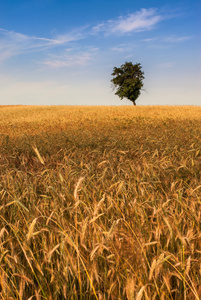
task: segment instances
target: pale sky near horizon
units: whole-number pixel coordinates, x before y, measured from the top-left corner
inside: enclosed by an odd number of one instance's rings
[[[111,86],[112,72],[114,66],[118,67],[126,61],[141,63],[145,75],[144,86],[145,90],[137,100],[137,105],[201,105],[201,15],[201,0],[171,0],[167,1],[159,0],[143,0],[139,1],[133,0],[28,0],[0,0],[0,105],[20,104],[33,105],[133,105],[129,100],[120,100],[114,93]]]

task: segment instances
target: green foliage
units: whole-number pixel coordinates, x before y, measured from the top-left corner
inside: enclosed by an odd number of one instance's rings
[[[114,86],[117,90],[115,94],[119,96],[121,98],[119,99],[127,98],[131,101],[132,101],[134,105],[136,105],[135,100],[140,96],[141,90],[143,86],[144,73],[141,69],[141,64],[137,63],[133,65],[132,62],[127,62],[124,64],[122,64],[120,68],[114,67],[113,69],[113,73],[110,75],[115,76],[112,80],[111,80]]]

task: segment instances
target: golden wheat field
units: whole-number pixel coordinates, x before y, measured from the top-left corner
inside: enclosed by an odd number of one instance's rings
[[[119,106],[115,107],[85,106],[0,106],[0,294],[0,299],[40,299],[57,300],[63,299],[138,300],[142,299],[149,300],[159,299],[182,300],[201,299],[201,107],[186,106],[180,107],[163,106],[147,107]]]

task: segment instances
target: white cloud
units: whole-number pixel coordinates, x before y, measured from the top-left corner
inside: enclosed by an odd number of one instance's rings
[[[91,61],[98,50],[98,48],[91,48],[91,49],[84,51],[78,51],[77,49],[75,54],[75,49],[74,49],[72,54],[72,49],[68,49],[61,55],[50,55],[48,59],[42,62],[44,64],[54,68],[66,67],[75,66],[84,66],[88,64]]]
[[[181,37],[172,36],[164,38],[165,43],[166,42],[173,43],[177,43],[185,41],[194,38],[191,36],[183,36]]]
[[[78,30],[72,32],[68,34],[62,35],[60,35],[55,38],[51,39],[25,35],[17,32],[5,30],[5,29],[0,28],[0,61],[3,61],[13,56],[26,53],[40,51],[50,48],[64,45],[70,42],[75,41],[82,38],[82,28],[80,31]]]
[[[116,20],[110,20],[105,23],[102,23],[94,27],[93,29],[95,33],[102,31],[109,35],[110,34],[122,34],[126,33],[143,31],[152,29],[154,25],[155,25],[163,19],[162,15],[158,14],[156,10],[151,8],[149,9],[142,9],[139,11],[135,13],[129,15],[125,17],[120,17]]]
[[[53,67],[68,67],[74,65],[86,65],[92,58],[94,52],[90,50],[79,50],[74,48],[72,53],[64,53],[63,51],[64,47],[75,41],[90,38],[93,33],[99,33],[103,32],[105,35],[118,34],[120,35],[129,33],[149,30],[162,20],[166,18],[165,14],[158,13],[158,10],[151,8],[147,9],[142,9],[124,17],[122,16],[116,19],[105,21],[92,28],[85,26],[74,30],[68,33],[58,35],[53,38],[40,37],[28,35],[0,28],[0,62],[3,62],[11,57],[28,53],[41,52],[47,57],[42,62],[43,65],[47,65]],[[180,37],[172,36],[167,37],[157,37],[145,39],[146,43],[164,42],[168,44],[185,41],[192,37],[186,36]],[[121,52],[127,52],[131,49],[130,45],[120,45],[111,49],[112,51]],[[55,53],[51,48],[58,47],[57,55],[51,54],[53,55],[47,54],[46,49],[50,53]]]
[[[110,49],[113,51],[119,52],[121,53],[125,52],[129,52],[136,46],[129,44],[122,44],[115,46]]]
[[[174,43],[178,43],[186,41],[193,38],[193,36],[165,36],[167,37],[162,36],[159,36],[151,38],[143,39],[143,41],[148,43],[157,42]]]
[[[129,50],[131,49],[129,49],[124,47],[118,46],[116,47],[112,47],[111,49],[112,51],[121,52],[121,53],[126,51]]]
[[[152,37],[154,38],[148,38],[142,40],[145,42],[149,42],[147,43],[154,42],[159,39],[157,38],[159,37]]]

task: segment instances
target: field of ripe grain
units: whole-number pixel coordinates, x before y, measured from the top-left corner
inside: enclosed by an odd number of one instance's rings
[[[161,299],[182,300],[201,299],[201,107],[141,107],[123,106],[119,107],[39,106],[0,106],[0,293],[0,299],[59,299],[102,299],[106,300]]]

